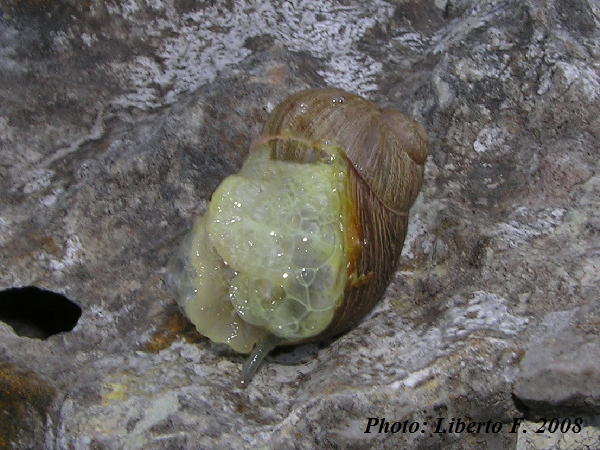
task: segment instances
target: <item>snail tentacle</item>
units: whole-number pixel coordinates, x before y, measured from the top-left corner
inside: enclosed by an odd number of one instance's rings
[[[257,371],[265,357],[266,357],[268,353],[280,344],[280,339],[269,333],[266,338],[256,344],[252,352],[242,367],[241,373],[237,381],[237,387],[241,389],[245,389]]]

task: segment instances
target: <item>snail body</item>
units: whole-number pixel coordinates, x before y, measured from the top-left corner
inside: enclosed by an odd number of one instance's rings
[[[395,111],[382,109],[356,95],[330,88],[308,90],[290,96],[274,109],[238,174],[227,177],[214,193],[206,214],[198,219],[180,250],[179,300],[184,312],[200,332],[215,342],[226,343],[239,353],[252,353],[244,367],[239,385],[245,386],[266,354],[275,346],[294,344],[336,335],[348,329],[368,313],[382,295],[398,262],[406,232],[409,210],[421,187],[428,144],[426,132],[419,123]]]

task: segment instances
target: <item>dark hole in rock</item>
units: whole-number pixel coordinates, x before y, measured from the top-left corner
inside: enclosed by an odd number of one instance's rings
[[[64,296],[53,292],[31,286],[20,288],[12,288],[0,292],[0,320],[11,326],[19,336],[41,339],[45,339],[55,334],[70,331],[75,327],[81,315],[82,311],[80,307]]]

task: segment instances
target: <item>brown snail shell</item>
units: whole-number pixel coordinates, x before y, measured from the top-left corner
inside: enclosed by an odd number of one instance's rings
[[[409,208],[415,200],[423,181],[424,165],[428,152],[428,136],[421,124],[393,110],[383,109],[356,95],[337,89],[326,88],[308,90],[291,95],[276,107],[269,117],[239,176],[228,177],[215,193],[206,216],[198,221],[193,236],[188,238],[182,249],[181,304],[200,332],[215,340],[227,343],[239,351],[250,351],[250,344],[257,343],[243,370],[240,386],[246,385],[263,358],[274,346],[292,344],[339,334],[355,324],[369,312],[382,295],[398,263],[407,229]],[[240,250],[242,264],[235,265],[237,254],[227,246],[237,246],[237,235],[230,230],[250,231],[241,225],[245,217],[230,212],[249,204],[253,205],[246,213],[258,217],[252,220],[262,221],[266,212],[257,213],[255,209],[262,209],[263,182],[266,191],[277,175],[284,178],[268,199],[272,206],[273,198],[290,203],[288,191],[296,189],[298,207],[307,210],[322,205],[324,217],[338,217],[333,234],[299,234],[308,244],[293,244],[291,250],[295,262],[299,253],[307,261],[320,260],[309,269],[327,275],[325,284],[304,283],[301,278],[308,269],[286,259],[281,286],[256,276],[243,282],[248,264],[256,262],[266,273],[271,269],[271,259],[260,259],[280,242],[287,242],[282,248],[291,246],[285,237],[271,231],[280,240],[253,242],[255,233],[266,233],[271,225],[252,225],[247,249]],[[279,302],[290,302],[299,315],[288,324],[267,308],[280,308]],[[257,301],[268,310],[267,316],[256,316],[246,290],[266,292],[267,298]],[[214,338],[210,332],[227,314],[231,315],[228,334]],[[326,314],[309,302],[331,293],[332,298]],[[307,292],[308,303],[297,300],[305,294],[289,294],[295,289],[284,284],[292,279]],[[328,219],[321,218],[311,221],[317,230],[332,227]],[[263,251],[252,248],[258,242],[270,242]],[[217,291],[221,292],[209,303],[200,303]],[[280,320],[283,325],[275,328],[271,322]],[[240,335],[249,335],[248,340],[240,343]],[[206,315],[215,313],[216,320],[208,319]],[[316,256],[307,255],[314,247]]]
[[[361,248],[357,255],[356,270],[359,276],[369,277],[364,282],[348,286],[343,304],[337,309],[333,320],[322,337],[337,334],[352,326],[366,314],[380,298],[386,288],[398,262],[406,233],[409,209],[415,200],[422,184],[425,163],[428,153],[428,139],[426,131],[421,124],[393,110],[379,108],[372,103],[356,95],[337,89],[326,88],[307,90],[290,96],[277,106],[268,119],[263,130],[264,135],[276,135],[291,136],[314,142],[325,141],[341,147],[354,170],[350,171],[353,198]],[[278,140],[273,142],[273,154],[279,159],[302,159],[302,155],[294,154],[293,141]]]

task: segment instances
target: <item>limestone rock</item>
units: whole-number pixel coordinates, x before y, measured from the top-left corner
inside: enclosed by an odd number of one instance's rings
[[[82,309],[75,328],[43,339],[18,334],[11,325],[0,322],[0,415],[12,417],[0,440],[14,448],[84,449],[101,448],[513,448],[527,444],[526,421],[510,433],[516,419],[537,420],[548,413],[589,416],[585,437],[571,431],[560,436],[573,447],[596,438],[598,411],[598,293],[600,289],[599,213],[600,85],[600,11],[595,0],[326,1],[150,1],[0,0],[0,290],[32,286],[65,296]],[[424,188],[415,206],[400,266],[382,302],[359,326],[335,340],[282,351],[271,356],[245,391],[233,387],[243,358],[199,336],[179,312],[166,281],[169,258],[222,179],[237,170],[272,107],[292,91],[326,85],[353,91],[421,120],[429,130],[432,144]],[[496,433],[435,433],[440,418],[446,430],[453,418],[502,428]],[[365,433],[369,418],[420,425],[415,433]],[[57,306],[50,322],[65,310]]]
[[[529,413],[536,416],[554,414],[561,417],[570,415],[600,413],[600,376],[598,364],[600,360],[600,317],[598,304],[588,307],[572,310],[548,313],[540,325],[540,329],[533,334],[521,364],[521,369],[515,384],[515,395],[529,409]]]

